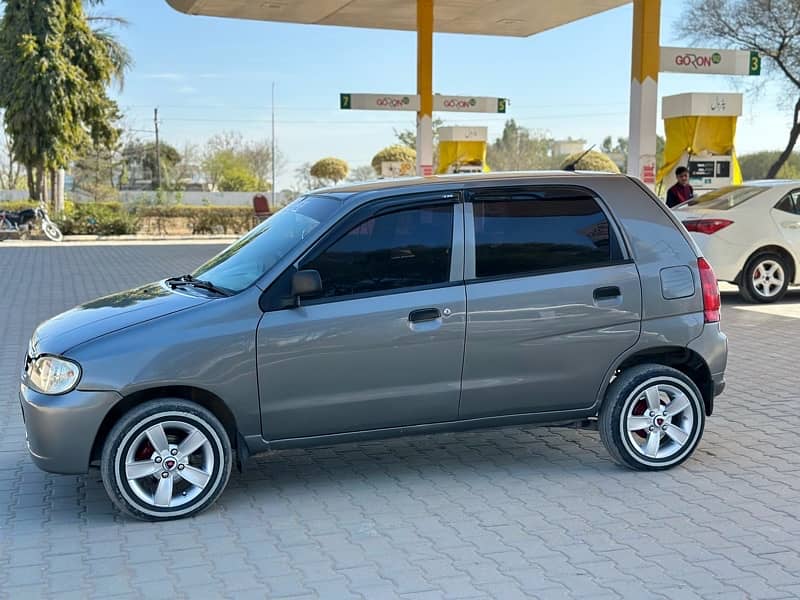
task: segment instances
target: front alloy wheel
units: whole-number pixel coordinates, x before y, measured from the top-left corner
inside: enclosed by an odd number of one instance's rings
[[[147,520],[163,520],[195,514],[210,506],[223,491],[231,471],[232,453],[230,443],[224,428],[213,414],[202,407],[186,401],[175,399],[148,402],[126,414],[111,431],[105,443],[101,465],[104,485],[110,497],[119,508],[130,515]]]

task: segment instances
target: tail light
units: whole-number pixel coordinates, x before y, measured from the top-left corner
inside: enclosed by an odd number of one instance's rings
[[[720,314],[721,300],[717,280],[712,268],[706,260],[702,257],[698,259],[698,265],[700,277],[703,300],[705,323],[712,323],[720,321]]]
[[[710,235],[732,224],[733,221],[725,219],[696,219],[683,221],[683,224],[689,232],[695,232]]]

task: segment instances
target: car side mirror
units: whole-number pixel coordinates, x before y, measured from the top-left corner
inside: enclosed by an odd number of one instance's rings
[[[292,296],[297,299],[318,294],[323,290],[320,274],[317,270],[309,270],[296,271],[292,278]]]

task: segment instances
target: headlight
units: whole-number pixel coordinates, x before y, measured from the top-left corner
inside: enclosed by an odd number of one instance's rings
[[[34,360],[29,372],[29,381],[37,391],[46,394],[61,394],[72,390],[78,383],[81,373],[79,365],[66,359],[49,356],[41,356]]]

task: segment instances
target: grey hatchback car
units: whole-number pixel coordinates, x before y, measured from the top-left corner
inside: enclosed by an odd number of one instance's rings
[[[40,324],[32,336],[25,361],[20,396],[29,450],[37,466],[56,473],[82,473],[97,465],[110,498],[124,513],[154,521],[192,515],[210,506],[222,493],[234,464],[241,467],[250,455],[272,450],[483,427],[574,423],[597,429],[613,460],[632,469],[657,470],[673,467],[692,455],[723,386],[728,343],[719,326],[720,300],[714,274],[683,227],[639,181],[620,175],[551,172],[490,175],[463,175],[389,181],[317,191],[295,200],[193,272],[89,302]]]

